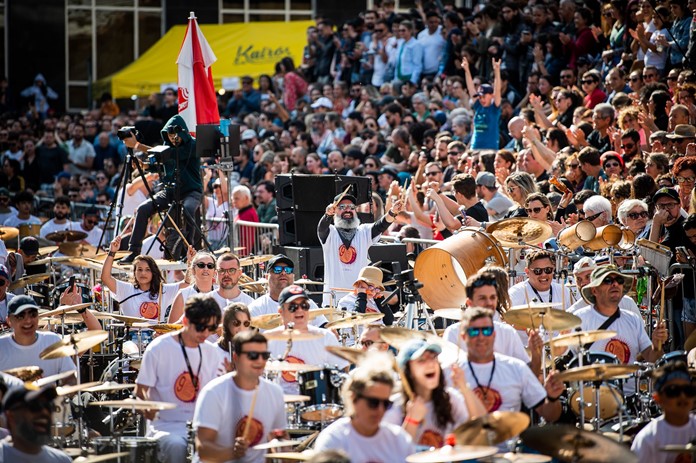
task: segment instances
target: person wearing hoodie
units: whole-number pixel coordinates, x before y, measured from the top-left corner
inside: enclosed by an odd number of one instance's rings
[[[50,108],[50,106],[47,99],[58,100],[58,95],[52,88],[47,85],[44,75],[40,73],[35,76],[33,85],[24,89],[21,93],[22,97],[33,99],[33,104],[37,112],[43,120],[46,117]]]
[[[149,218],[157,211],[165,211],[174,199],[179,199],[183,205],[185,220],[177,224],[189,243],[194,243],[195,224],[192,220],[202,200],[203,188],[200,170],[200,160],[196,153],[196,140],[190,135],[187,125],[181,116],[175,115],[168,120],[161,132],[163,143],[171,148],[170,153],[160,160],[163,170],[160,176],[164,188],[138,206],[136,213],[134,226],[129,245],[130,254],[121,260],[121,264],[130,263],[141,253],[142,243]],[[137,151],[146,152],[152,148],[136,141],[136,137],[132,135],[124,140],[126,146]],[[170,233],[167,245],[168,250],[173,251],[172,246],[179,237],[177,233]],[[182,251],[182,257],[185,251],[185,246],[178,246]],[[180,226],[185,222],[185,227]]]

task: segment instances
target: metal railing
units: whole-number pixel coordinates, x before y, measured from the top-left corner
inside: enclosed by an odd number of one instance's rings
[[[279,235],[279,224],[258,223],[238,220],[233,223],[234,242],[234,246],[245,248],[235,253],[241,256],[268,254],[272,254],[273,246],[278,243]]]
[[[664,315],[671,340],[670,351],[682,348],[678,345],[678,338],[681,338],[681,343],[685,342],[684,335],[683,324],[681,318],[676,319],[673,304],[674,298],[669,298],[666,302],[666,310]],[[679,296],[683,300],[685,299],[684,292],[685,285],[690,285],[691,288],[696,288],[696,273],[693,266],[689,264],[674,263],[669,268],[669,276],[679,273],[685,273],[684,279],[679,287]],[[675,336],[674,333],[679,333],[681,336]],[[689,281],[689,272],[691,277]]]

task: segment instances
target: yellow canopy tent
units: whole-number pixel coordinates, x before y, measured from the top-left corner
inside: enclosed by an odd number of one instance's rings
[[[273,22],[239,23],[219,25],[200,25],[201,30],[217,57],[217,61],[211,66],[216,88],[235,86],[235,79],[248,74],[255,78],[262,74],[274,75],[274,64],[287,56],[292,57],[297,67],[301,63],[303,48],[306,44],[306,29],[315,23],[312,21],[296,21],[292,22]],[[154,92],[160,92],[164,84],[177,84],[177,66],[176,62],[186,30],[186,25],[173,26],[163,37],[138,59],[120,71],[95,83],[96,93],[110,89],[114,98],[129,98],[134,95],[145,97]]]

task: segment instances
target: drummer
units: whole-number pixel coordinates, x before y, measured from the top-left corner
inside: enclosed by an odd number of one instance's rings
[[[360,313],[384,313],[384,318],[379,322],[387,325],[392,325],[394,318],[393,314],[391,310],[384,300],[383,293],[384,289],[383,280],[383,273],[380,268],[372,266],[368,266],[361,269],[357,279],[353,284],[353,292],[349,293],[339,300],[338,309]]]
[[[235,371],[213,380],[202,389],[199,400],[196,404],[193,425],[197,432],[196,445],[199,457],[206,461],[226,461],[263,462],[265,451],[250,449],[256,445],[267,442],[270,435],[278,430],[284,431],[287,426],[282,389],[275,384],[262,377],[266,363],[270,356],[266,338],[255,330],[248,330],[238,334],[233,338]]]
[[[148,436],[158,440],[159,460],[171,463],[185,463],[187,455],[187,422],[193,418],[195,402],[202,388],[216,377],[225,373],[224,354],[205,339],[212,333],[216,331],[221,317],[216,303],[209,296],[197,295],[188,299],[185,305],[182,330],[159,336],[148,345],[143,356],[142,363],[136,382],[135,395],[141,399],[167,402],[177,404],[175,409],[157,412],[148,410],[143,414],[149,420]]]
[[[80,243],[84,244],[88,244],[92,246],[98,247],[103,231],[98,225],[100,222],[100,215],[98,210],[94,207],[89,207],[82,215],[82,220],[79,222],[74,222],[72,225],[74,230],[80,231],[86,233],[87,237]]]
[[[222,335],[218,340],[216,345],[231,357],[234,349],[234,345],[233,340],[236,335],[243,331],[251,330],[251,318],[249,310],[245,304],[241,303],[231,303],[224,311],[222,319]],[[227,358],[232,364],[232,372],[234,369],[233,358]]]
[[[5,220],[17,213],[17,209],[13,207],[10,203],[11,199],[9,190],[4,187],[0,187],[0,224],[4,224]]]
[[[217,278],[218,288],[210,293],[213,298],[219,305],[221,314],[228,305],[235,302],[245,303],[248,307],[253,301],[253,298],[242,292],[239,286],[239,281],[243,273],[240,265],[240,261],[238,256],[232,253],[224,253],[217,258]]]
[[[49,220],[43,224],[40,230],[39,236],[43,238],[52,233],[61,231],[74,229],[74,224],[69,220],[71,205],[70,199],[66,196],[60,196],[55,199],[53,208],[54,218]]]
[[[32,214],[34,195],[26,190],[15,195],[15,202],[17,209],[17,213],[6,219],[3,225],[7,227],[12,227],[19,228],[19,226],[24,224],[35,225],[41,225],[41,220]]]
[[[668,363],[654,372],[654,398],[664,413],[659,417],[654,419],[635,436],[631,449],[638,457],[638,463],[668,463],[682,461],[691,461],[691,455],[685,452],[681,454],[659,451],[663,447],[670,445],[686,445],[693,441],[696,434],[696,416],[691,413],[696,403],[696,385],[693,381],[686,364],[681,361]]]
[[[598,266],[595,259],[585,256],[575,263],[573,273],[575,279],[577,291],[581,291],[591,280],[591,274]],[[619,304],[620,309],[632,312],[642,318],[640,310],[634,300],[627,295],[624,295]],[[589,305],[587,301],[581,297],[573,304],[569,307],[567,311],[573,313],[580,309]]]
[[[565,310],[572,302],[569,289],[554,281],[554,274],[556,270],[556,257],[552,252],[545,250],[534,250],[527,253],[525,273],[528,279],[516,284],[509,289],[509,293],[512,306],[531,304],[556,304],[565,305],[560,310]]]
[[[6,261],[6,267],[8,268],[11,278],[10,283],[13,283],[25,276],[25,273],[29,273],[25,267],[25,265],[33,262],[36,260],[39,253],[39,243],[37,239],[33,237],[27,237],[20,239],[19,248],[16,252],[9,252]],[[18,288],[11,292],[15,294],[24,294],[24,288]],[[38,270],[45,270],[45,266],[39,266]]]

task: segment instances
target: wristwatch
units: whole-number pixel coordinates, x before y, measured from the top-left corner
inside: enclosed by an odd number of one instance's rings
[[[389,216],[393,218],[394,218],[398,215],[392,212],[394,211],[390,210],[389,210],[388,213]]]

